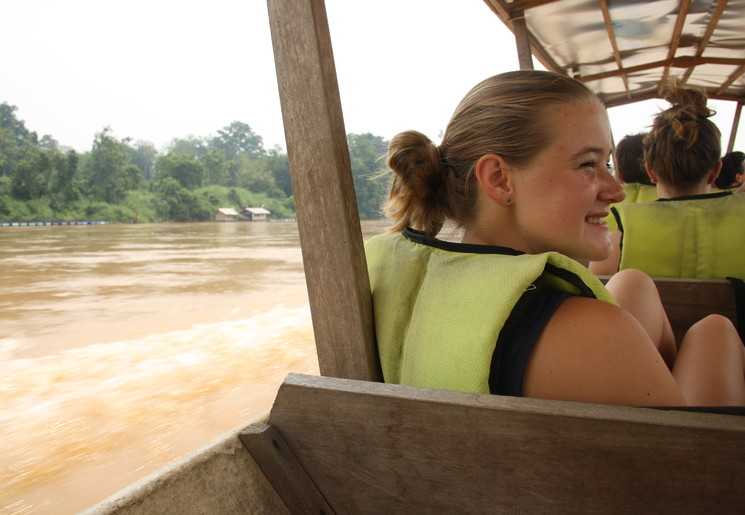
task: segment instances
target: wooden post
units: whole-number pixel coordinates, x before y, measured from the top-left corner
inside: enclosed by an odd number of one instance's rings
[[[511,20],[516,43],[516,47],[518,55],[519,65],[521,70],[530,70],[534,69],[532,58],[529,36],[524,12],[520,11]]]
[[[382,380],[374,337],[371,296],[356,200],[324,0],[268,0],[268,9],[288,154],[298,219],[299,232],[321,375],[368,380]]]
[[[743,105],[743,102],[738,102],[736,106],[735,114],[734,114],[732,127],[726,151],[726,153],[733,152],[740,119]]]

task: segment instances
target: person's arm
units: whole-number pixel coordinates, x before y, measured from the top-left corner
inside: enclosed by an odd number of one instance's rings
[[[596,275],[611,275],[617,272],[620,264],[621,251],[620,246],[622,233],[619,231],[614,231],[609,234],[609,236],[612,246],[612,250],[610,256],[606,259],[602,261],[590,262],[588,268]]]
[[[565,300],[544,329],[529,359],[523,384],[523,394],[528,397],[584,402],[634,406],[653,406],[686,405],[681,391],[657,349],[638,321],[624,309],[601,301],[580,297],[572,297]]]

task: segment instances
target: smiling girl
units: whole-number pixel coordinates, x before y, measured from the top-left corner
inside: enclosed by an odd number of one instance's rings
[[[728,319],[713,314],[692,327],[678,348],[652,279],[636,270],[622,271],[604,285],[580,263],[607,258],[612,249],[605,220],[611,204],[623,200],[625,192],[608,171],[611,143],[608,119],[601,101],[579,81],[549,72],[521,71],[496,75],[475,86],[457,106],[439,148],[420,132],[408,131],[393,137],[388,150],[388,167],[395,173],[385,211],[394,221],[389,234],[373,237],[366,245],[379,353],[386,382],[464,391],[636,406],[745,404],[745,351],[734,327]],[[448,220],[463,230],[459,243],[435,238]]]

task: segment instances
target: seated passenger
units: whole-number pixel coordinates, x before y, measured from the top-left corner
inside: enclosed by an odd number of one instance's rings
[[[609,122],[603,105],[588,88],[573,78],[542,71],[525,70],[497,75],[477,84],[457,106],[439,147],[418,131],[401,132],[390,141],[387,165],[395,173],[385,211],[394,221],[389,233],[373,237],[365,244],[374,306],[375,333],[385,382],[462,391],[635,406],[745,404],[745,361],[742,342],[730,320],[714,314],[693,325],[678,348],[653,281],[640,271],[630,270],[617,273],[605,286],[577,260],[603,260],[612,250],[604,219],[611,205],[624,199],[624,190],[607,169],[611,148]],[[456,241],[435,238],[448,220],[463,231]]]
[[[632,135],[626,135],[618,144],[615,151],[616,177],[622,184],[626,193],[626,197],[622,202],[630,203],[639,202],[651,202],[657,199],[657,189],[648,176],[644,162],[644,149],[643,140],[645,132]],[[614,215],[609,214],[605,221],[609,224],[609,231],[618,230]]]
[[[650,132],[644,139],[646,167],[649,175],[656,184],[660,199],[651,203],[621,204],[612,209],[620,231],[611,233],[614,249],[610,257],[603,261],[590,263],[590,270],[599,275],[608,275],[629,268],[639,269],[654,277],[707,278],[745,277],[745,260],[741,257],[745,249],[745,230],[741,227],[745,214],[745,196],[728,192],[709,192],[720,171],[720,131],[709,118],[714,113],[707,107],[705,93],[693,89],[681,88],[672,82],[667,98],[673,106],[658,114]]]
[[[714,184],[718,189],[725,190],[736,190],[745,184],[745,168],[744,164],[745,158],[745,153],[738,151],[734,151],[728,153],[722,157],[722,167],[719,175],[716,179]]]

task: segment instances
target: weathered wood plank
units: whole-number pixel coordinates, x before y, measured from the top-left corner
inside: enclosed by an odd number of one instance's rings
[[[472,394],[310,376],[290,375],[281,387],[268,421],[279,429],[296,456],[337,513],[413,513],[596,512],[600,513],[661,512],[739,512],[745,504],[745,417],[630,408]]]
[[[164,514],[224,514],[287,515],[291,513],[238,437],[237,429],[224,434],[202,447],[132,484],[101,502],[83,511],[78,515],[141,515]],[[266,415],[262,415],[250,421],[257,424],[266,421]]]
[[[725,280],[655,278],[655,280],[664,306],[675,332],[677,341],[681,342],[686,330],[695,322],[710,314],[720,314],[727,317],[737,326],[737,319],[734,292],[730,282]]]
[[[371,380],[382,380],[373,333],[372,302],[343,119],[325,7],[322,0],[268,0],[268,8],[291,175],[298,217],[299,231],[320,370],[323,375]]]
[[[530,38],[524,14],[525,13],[521,11],[515,14],[512,20],[513,30],[518,57],[519,66],[521,70],[532,70],[534,69],[530,44]]]
[[[728,317],[737,327],[737,319],[735,299],[733,288],[728,280],[704,279],[654,278],[662,301],[676,337],[676,341],[680,343],[685,333],[691,325],[709,314],[718,314]],[[610,276],[601,276],[600,278],[605,284]]]
[[[266,424],[256,424],[249,426],[239,433],[240,439],[284,502],[291,513],[324,513],[330,515],[333,511],[306,473],[283,439],[276,427]]]

